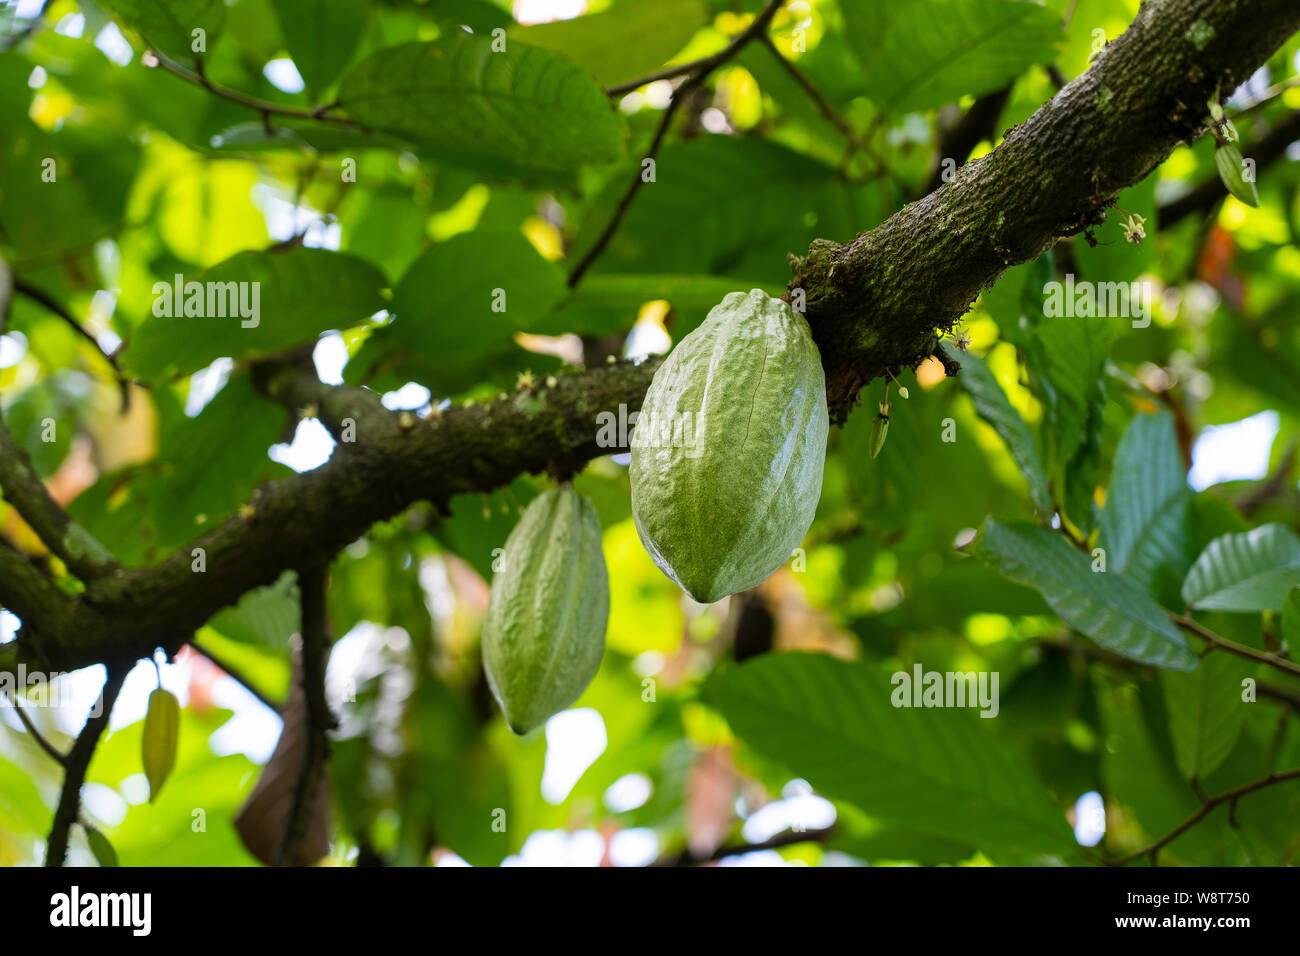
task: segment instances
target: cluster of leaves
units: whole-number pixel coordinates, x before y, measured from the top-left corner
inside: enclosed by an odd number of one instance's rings
[[[1188,486],[1189,452],[1201,428],[1271,409],[1284,436],[1300,424],[1300,173],[1292,161],[1260,169],[1257,209],[1231,199],[1159,231],[1157,205],[1217,174],[1212,141],[1181,151],[1118,202],[1148,220],[1146,241],[1126,243],[1117,219],[1004,276],[974,305],[957,383],[923,365],[906,401],[894,398],[887,446],[873,459],[868,412],[833,433],[818,517],[799,556],[758,591],[776,650],[740,664],[745,616],[689,604],[643,553],[631,520],[625,471],[616,459],[596,460],[575,482],[600,512],[612,595],[607,657],[579,706],[600,715],[605,748],[566,794],[542,793],[546,737],[513,738],[485,692],[476,645],[495,553],[543,479],[521,477],[503,491],[454,499],[448,516],[416,507],[347,550],[331,566],[330,623],[360,663],[346,690],[331,766],[336,856],[418,864],[440,846],[475,864],[498,864],[541,831],[654,829],[661,849],[708,853],[799,775],[836,804],[835,834],[785,851],[813,862],[828,848],[868,862],[1082,862],[1067,820],[1076,797],[1094,789],[1106,799],[1108,850],[1124,854],[1170,831],[1211,795],[1300,763],[1299,682],[1266,663],[1203,648],[1171,613],[1266,656],[1300,647],[1298,496],[1281,441],[1271,454],[1282,480]],[[614,0],[571,22],[523,26],[489,0],[51,0],[42,30],[0,7],[0,268],[67,307],[117,363],[30,295],[14,294],[3,331],[22,357],[0,369],[5,422],[78,519],[127,565],[155,561],[238,510],[260,483],[287,473],[266,451],[287,436],[285,411],[253,389],[246,363],[342,333],[345,381],[388,392],[415,381],[438,403],[484,397],[559,367],[557,335],[576,334],[596,362],[640,321],[680,340],[730,290],[784,289],[787,254],[873,228],[919,194],[955,105],[1005,88],[1007,101],[979,153],[1056,92],[1049,63],[1071,78],[1133,19],[1137,0],[818,0],[791,4],[772,20],[773,50],[755,41],[719,67],[681,110],[614,237],[573,289],[565,274],[598,245],[662,120],[661,84],[611,98],[604,91],[721,50],[763,5],[716,0]],[[124,863],[252,863],[232,823],[258,768],[240,753],[217,755],[208,740],[226,721],[195,666],[166,788],[112,822],[88,816]],[[1197,864],[1294,862],[1300,847],[1300,784],[1291,781],[1217,809],[1166,849],[1164,858]],[[288,697],[298,592],[290,574],[212,619],[194,640],[272,700]],[[26,860],[57,799],[59,770],[7,717],[0,725],[0,861]],[[1069,271],[1090,282],[1152,281],[1160,291],[1149,328],[1118,318],[1046,318],[1042,286]],[[1000,673],[1000,716],[890,706],[892,673],[925,670]],[[154,315],[155,285],[175,278],[261,283],[261,324]],[[91,764],[90,783],[136,795],[144,720],[108,734]],[[1296,104],[1293,89],[1237,121],[1243,154]],[[290,59],[304,83],[298,94],[270,83],[266,64]],[[609,789],[632,776],[649,782],[649,799],[628,809]],[[1268,64],[1273,83],[1294,74],[1295,39]],[[57,746],[69,739],[48,713],[33,713]],[[34,549],[2,503],[0,528]],[[118,372],[133,381],[129,411],[120,407]],[[1243,680],[1275,691],[1243,701]]]

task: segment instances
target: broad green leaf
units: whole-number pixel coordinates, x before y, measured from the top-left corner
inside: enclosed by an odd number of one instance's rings
[[[1242,679],[1249,674],[1248,666],[1237,658],[1224,654],[1212,654],[1202,660],[1196,670],[1189,673],[1161,672],[1161,679],[1168,713],[1169,727],[1179,768],[1185,777],[1203,779],[1219,766],[1234,746],[1241,731],[1248,705],[1241,700]]]
[[[704,700],[721,711],[734,731],[754,750],[785,765],[827,795],[849,801],[876,818],[925,833],[978,844],[1047,854],[1069,852],[1074,845],[1063,812],[1054,806],[1022,758],[991,734],[981,732],[973,715],[953,709],[895,708],[891,701],[897,690],[886,672],[820,655],[784,653],[762,655],[708,681]]]
[[[478,230],[461,234],[426,250],[410,267],[397,285],[393,303],[394,322],[374,332],[349,365],[349,380],[354,380],[383,360],[387,366],[394,356],[412,359],[403,372],[446,395],[451,392],[448,379],[472,367],[468,361],[518,352],[524,360],[528,357],[513,345],[514,333],[534,331],[539,322],[566,294],[565,277],[553,263],[547,262],[521,234],[512,230]]]
[[[609,162],[622,156],[626,125],[588,74],[556,54],[510,39],[503,52],[494,52],[492,40],[458,33],[431,43],[410,43],[376,51],[346,75],[339,94],[340,105],[359,123],[414,141],[432,158],[483,172],[551,179],[569,179],[584,164]]]
[[[669,302],[674,311],[667,324],[670,333],[678,341],[701,323],[711,308],[719,303],[728,293],[742,289],[761,288],[770,295],[779,296],[785,288],[777,285],[706,275],[599,274],[585,277],[579,287],[539,324],[537,331],[552,334],[566,332],[608,334],[629,329],[636,321],[639,308],[648,301],[661,300]]]
[[[230,640],[281,650],[288,648],[290,637],[299,630],[300,622],[300,606],[295,572],[285,571],[275,584],[250,591],[242,597],[237,605],[223,609],[209,621],[208,625]]]
[[[141,377],[152,381],[165,376],[190,374],[223,356],[243,360],[312,341],[324,331],[345,329],[361,323],[384,307],[380,293],[387,281],[374,265],[354,256],[321,249],[299,248],[242,252],[198,275],[182,275],[179,296],[174,276],[154,284],[155,311],[135,332],[124,355],[126,364]],[[175,313],[177,299],[186,311],[200,310],[201,315]],[[171,315],[156,314],[170,309]]]
[[[1028,482],[1034,506],[1048,514],[1054,509],[1046,475],[1033,436],[1024,420],[1009,402],[1004,391],[983,359],[966,351],[944,347],[948,355],[961,365],[961,374],[957,379],[970,396],[978,414],[994,428],[1005,443]]]
[[[655,70],[681,49],[708,19],[708,11],[702,0],[656,0],[650,3],[635,3],[567,20],[516,27],[509,30],[509,38],[561,54],[590,73],[603,84],[612,85],[633,80]]]
[[[70,512],[126,564],[140,564],[160,558],[165,551],[192,541],[248,500],[259,483],[288,470],[268,459],[267,451],[283,431],[285,412],[255,391],[247,375],[235,376],[195,418],[185,417],[169,388],[154,389],[153,396],[163,421],[158,460],[102,476],[96,484],[75,499]]]
[[[792,251],[803,251],[825,226],[821,217],[842,213],[846,198],[842,184],[836,181],[835,168],[781,145],[757,138],[706,136],[681,144],[666,144],[657,157],[654,181],[646,183],[591,273],[721,274],[774,283],[789,279],[784,257]],[[571,258],[577,262],[594,244],[621,199],[633,170],[632,166],[610,180],[583,217]]]
[[[1243,612],[1280,611],[1290,590],[1300,584],[1300,539],[1282,524],[1267,524],[1244,533],[1223,535],[1210,543],[1195,561],[1183,583],[1182,594],[1184,601],[1193,608]]]
[[[1035,342],[1028,352],[1030,368],[1038,380],[1046,405],[1043,425],[1048,473],[1061,475],[1080,447],[1089,441],[1088,430],[1099,428],[1101,423],[1092,411],[1101,403],[1102,377],[1110,345],[1115,336],[1117,325],[1122,319],[1076,316],[1067,315],[1057,317],[1039,316],[1034,327]],[[1062,285],[1063,294],[1069,290],[1072,283]]]
[[[899,113],[940,106],[968,94],[979,95],[997,89],[1034,65],[1052,62],[1060,30],[1058,14],[1038,4],[1013,0],[894,0],[885,4],[874,0],[843,0],[847,36],[863,66],[865,93],[885,110]]]
[[[160,687],[152,692],[149,698],[142,739],[142,756],[143,768],[150,786],[150,803],[154,802],[175,765],[176,760],[180,714],[179,705],[174,695]]]
[[[335,80],[346,66],[361,41],[369,7],[367,0],[272,0],[289,53],[305,82],[309,96],[318,101],[319,94]]]
[[[1158,599],[1171,590],[1174,595],[1191,559],[1190,504],[1192,499],[1171,415],[1165,411],[1157,415],[1136,414],[1126,430],[1117,449],[1101,521],[1099,544],[1106,550],[1107,571],[1125,573]]]
[[[1281,631],[1283,639],[1293,655],[1300,651],[1300,585],[1289,591],[1284,602],[1281,620]]]
[[[138,32],[146,42],[169,56],[184,60],[204,58],[212,51],[225,22],[225,0],[102,0],[104,6],[118,15],[125,24]],[[202,30],[203,52],[193,49],[199,41],[195,34],[195,30]]]
[[[1089,557],[1069,544],[1062,535],[1024,523],[1002,524],[989,517],[979,540],[972,547],[973,554],[1007,578],[1035,588],[1059,616],[1098,644],[1134,660],[1179,670],[1192,670],[1198,661],[1182,634],[1162,610],[1136,583],[1118,574],[1093,571]]]
[[[85,827],[85,833],[89,847],[101,867],[115,867],[119,865],[116,853],[111,843],[101,831],[93,827]]]

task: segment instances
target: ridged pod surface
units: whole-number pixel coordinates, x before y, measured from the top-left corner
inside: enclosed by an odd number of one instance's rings
[[[703,323],[678,344],[652,379],[633,434],[630,468],[632,511],[641,540],[658,566],[694,599],[707,604],[761,583],[789,558],[811,524],[820,495],[829,422],[822,362],[806,321],[783,301],[756,290],[728,294]]]
[[[599,522],[593,504],[567,484],[535,497],[508,537],[501,558],[503,565],[493,578],[482,638],[483,659],[488,682],[513,732],[523,735],[577,699],[595,676],[603,654],[610,603],[608,577],[602,550]]]

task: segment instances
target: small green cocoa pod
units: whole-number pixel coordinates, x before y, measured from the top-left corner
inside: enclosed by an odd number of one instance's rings
[[[706,604],[761,583],[789,558],[811,525],[820,494],[829,423],[822,361],[806,321],[783,301],[756,290],[728,294],[703,323],[679,343],[654,375],[633,433],[629,473],[633,516],[643,544],[657,565],[695,600]]]
[[[482,637],[483,660],[488,683],[514,733],[523,735],[578,699],[595,675],[602,659],[610,605],[609,587],[598,518],[592,502],[567,484],[534,498],[508,537],[501,558],[501,569],[494,575]]]

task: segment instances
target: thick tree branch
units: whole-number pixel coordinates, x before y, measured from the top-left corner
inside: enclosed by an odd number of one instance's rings
[[[599,413],[637,412],[658,363],[654,358],[640,364],[618,363],[587,371],[566,371],[540,383],[537,391],[517,392],[489,403],[453,407],[428,420],[383,409],[376,394],[365,389],[325,386],[311,373],[284,366],[260,366],[254,371],[259,388],[292,410],[310,406],[338,437],[346,437],[344,419],[353,419],[356,441],[341,441],[330,461],[318,469],[261,486],[245,509],[157,566],[128,570],[91,582],[83,596],[48,607],[38,599],[27,601],[19,643],[23,656],[49,670],[71,670],[98,662],[129,662],[160,646],[175,653],[210,616],[252,588],[273,583],[283,571],[316,563],[361,537],[373,523],[392,517],[417,501],[429,501],[444,511],[454,495],[500,488],[521,474],[555,468],[572,470],[594,457],[619,451],[598,445]],[[195,571],[194,551],[203,550],[206,571]]]
[[[70,828],[78,819],[80,810],[80,791],[99,740],[108,724],[113,707],[129,669],[125,666],[109,669],[97,703],[64,763],[66,769],[61,795],[47,845],[45,867],[61,867],[65,860]]]
[[[935,351],[939,332],[951,328],[979,294],[1010,266],[1032,260],[1062,237],[1103,221],[1106,206],[1122,189],[1143,179],[1179,145],[1199,139],[1208,121],[1206,104],[1217,89],[1233,89],[1300,27],[1300,5],[1291,0],[1260,0],[1248,4],[1222,0],[1189,0],[1178,3],[1144,3],[1131,27],[1101,53],[1091,66],[1023,124],[1011,130],[995,151],[960,168],[954,180],[907,207],[873,231],[845,244],[822,239],[813,242],[806,257],[793,259],[791,290],[804,289],[807,315],[826,367],[832,419],[843,421],[864,385],[892,370],[918,365]]]

